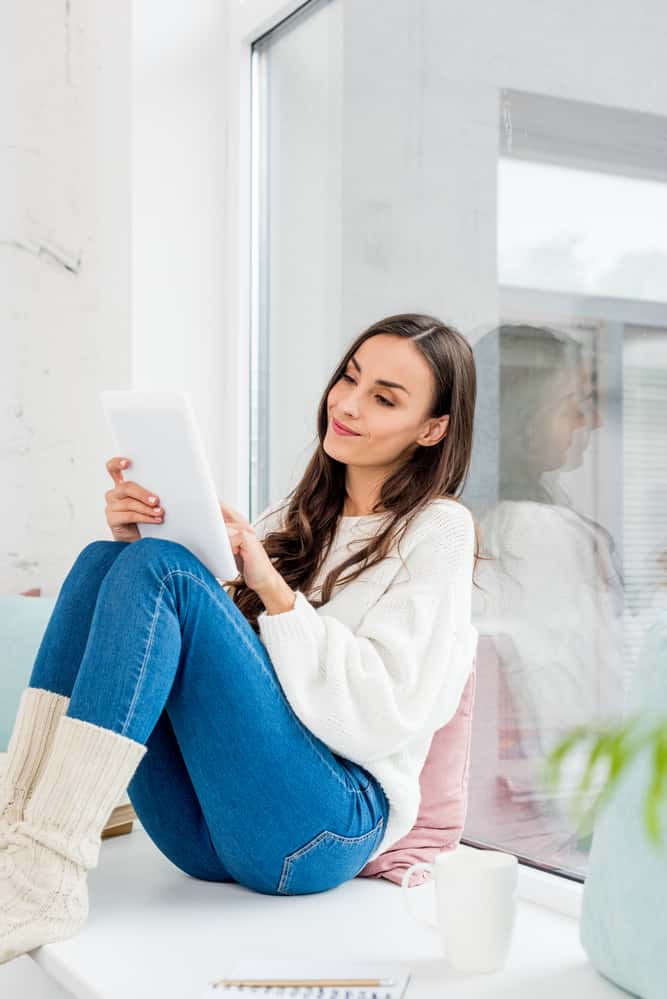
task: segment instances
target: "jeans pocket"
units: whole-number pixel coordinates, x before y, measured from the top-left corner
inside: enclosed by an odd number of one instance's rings
[[[284,860],[277,894],[306,894],[326,891],[355,877],[365,865],[384,832],[384,817],[381,816],[375,826],[368,833],[355,837],[343,836],[327,830],[320,832],[301,848],[286,856]]]

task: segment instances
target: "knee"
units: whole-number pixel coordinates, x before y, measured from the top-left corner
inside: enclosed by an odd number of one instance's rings
[[[154,537],[143,537],[131,544],[130,548],[124,557],[124,561],[128,561],[135,565],[140,565],[164,567],[172,567],[177,561],[180,566],[185,561],[191,561],[194,557],[188,548],[178,542]]]
[[[110,539],[104,540],[94,540],[88,544],[81,550],[80,555],[87,553],[92,553],[98,551],[110,550],[108,549],[113,546],[127,544],[124,542],[119,542]]]
[[[86,545],[79,553],[74,564],[78,566],[94,564],[105,561],[118,554],[128,543],[111,540],[96,540]]]
[[[168,553],[174,551],[188,552],[189,550],[183,545],[178,542],[156,537],[149,536],[143,537],[132,543],[132,551],[135,558],[150,558],[163,553]]]
[[[161,586],[173,578],[175,586],[179,575],[196,575],[200,577],[207,571],[204,565],[185,545],[175,541],[152,537],[144,537],[130,544],[114,566],[114,572],[121,572],[128,575],[133,579],[140,579],[147,584]]]
[[[124,543],[102,540],[98,540],[87,544],[79,553],[75,559],[63,583],[61,592],[78,592],[78,586],[98,585],[102,580],[124,547]]]

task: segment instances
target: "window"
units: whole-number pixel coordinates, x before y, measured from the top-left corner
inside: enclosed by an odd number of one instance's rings
[[[473,611],[481,635],[479,701],[476,712],[467,836],[514,850],[528,861],[580,877],[585,874],[589,840],[580,838],[568,815],[567,798],[581,765],[574,756],[560,796],[546,792],[541,769],[547,750],[574,724],[620,718],[641,640],[659,608],[667,606],[666,540],[662,514],[667,480],[662,441],[667,431],[667,307],[657,299],[667,288],[667,192],[655,154],[664,133],[664,119],[532,94],[503,91],[500,96],[498,183],[499,322],[475,340],[481,400],[473,469],[466,495],[478,516],[486,551],[495,559],[482,565]]]
[[[254,279],[252,321],[251,456],[251,516],[256,517],[271,501],[282,498],[300,479],[317,437],[315,415],[320,392],[345,340],[341,294],[342,248],[341,149],[342,3],[320,2],[308,5],[254,45],[252,82],[255,117],[253,136],[254,185],[253,230]]]
[[[667,495],[667,102],[656,109],[653,62],[627,43],[622,24],[602,41],[594,10],[551,8],[546,32],[541,8],[484,7],[484,26],[469,8],[439,0],[419,4],[374,3],[312,1],[254,44],[253,55],[252,515],[294,488],[316,443],[315,408],[334,363],[359,329],[391,312],[431,312],[461,328],[475,349],[479,384],[473,463],[463,496],[481,526],[482,553],[493,558],[478,565],[472,613],[481,636],[466,841],[514,851],[528,863],[582,881],[590,845],[572,828],[564,796],[549,794],[540,772],[548,748],[572,725],[620,717],[642,637],[667,599]],[[632,17],[633,30],[649,38],[658,2]]]

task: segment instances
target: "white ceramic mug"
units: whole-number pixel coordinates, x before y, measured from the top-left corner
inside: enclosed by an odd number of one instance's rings
[[[506,963],[516,916],[516,889],[518,877],[517,856],[499,851],[458,847],[438,854],[432,863],[417,863],[410,866],[402,878],[402,894],[409,912],[419,924],[435,930],[440,937],[443,951],[452,967],[460,971],[484,973],[501,970]],[[436,895],[437,921],[426,921],[415,915],[410,905],[411,889],[408,885],[411,874],[419,869],[432,871]]]

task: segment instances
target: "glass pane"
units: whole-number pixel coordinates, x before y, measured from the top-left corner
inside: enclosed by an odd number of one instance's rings
[[[251,435],[254,460],[251,470],[251,517],[257,517],[268,504],[285,496],[300,478],[316,440],[315,413],[323,385],[343,343],[340,283],[342,223],[341,214],[341,3],[321,2],[309,5],[255,46],[253,84],[259,123],[254,135],[255,191],[256,274],[253,325],[254,354]]]
[[[481,550],[473,593],[473,621],[480,633],[466,839],[514,851],[529,862],[582,879],[590,845],[568,815],[569,786],[580,772],[581,759],[572,756],[561,794],[544,787],[543,763],[548,750],[572,725],[620,718],[643,636],[667,601],[667,92],[655,90],[655,61],[626,42],[622,29],[601,41],[594,10],[552,7],[546,33],[540,8],[484,7],[484,31],[477,11],[446,0],[429,0],[417,6],[390,0],[334,0],[309,4],[255,47],[255,270],[253,320],[253,515],[294,488],[317,442],[315,420],[320,394],[343,349],[365,326],[392,312],[429,312],[458,327],[474,346],[478,377],[473,464],[462,496],[479,523]],[[656,0],[632,16],[632,29],[648,39],[667,26],[667,12]]]

